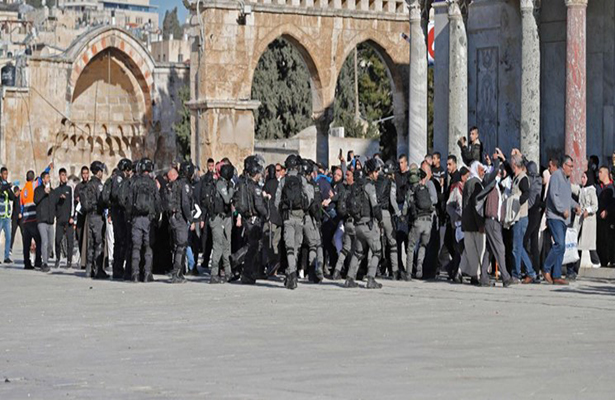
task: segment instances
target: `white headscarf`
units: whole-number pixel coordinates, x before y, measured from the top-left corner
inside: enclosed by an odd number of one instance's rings
[[[470,172],[471,178],[476,178],[482,181],[482,179],[479,174],[479,168],[483,168],[484,171],[485,167],[478,161],[473,161],[470,167]]]

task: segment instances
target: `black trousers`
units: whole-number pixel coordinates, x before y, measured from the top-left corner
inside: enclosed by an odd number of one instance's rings
[[[68,263],[72,262],[73,251],[74,243],[74,230],[73,225],[66,222],[57,222],[55,232],[55,247],[56,259],[60,261],[61,255],[61,248],[63,237],[66,236],[67,244],[67,259]]]
[[[241,278],[242,283],[254,283],[259,274],[258,270],[261,265],[260,248],[262,237],[262,224],[257,220],[255,224],[248,220],[243,222],[245,227],[245,238],[247,243],[248,249],[246,256]]]
[[[130,241],[128,226],[124,212],[116,207],[111,209],[111,216],[113,224],[114,241],[113,252],[113,275],[114,279],[123,279],[125,276],[124,265],[126,260],[129,256],[128,249]]]
[[[537,206],[529,209],[528,222],[528,226],[524,238],[524,246],[531,259],[535,271],[538,275],[540,272],[540,266],[541,264],[540,259],[539,236],[539,232],[542,215],[540,208]]]
[[[598,216],[597,231],[597,250],[601,265],[604,267],[615,262],[615,247],[614,243],[615,235],[615,231],[611,227],[611,223],[609,219],[604,220]]]
[[[27,223],[22,223],[21,227],[22,229],[23,246],[24,260],[24,264],[26,268],[31,268],[32,266],[30,258],[30,248],[32,240],[34,240],[36,245],[36,250],[35,267],[42,267],[41,244],[41,240],[36,221]]]

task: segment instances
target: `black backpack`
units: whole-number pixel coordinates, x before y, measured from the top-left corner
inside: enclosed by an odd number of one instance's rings
[[[342,218],[346,217],[347,213],[347,201],[349,189],[343,187],[338,191],[338,200],[335,205],[335,209],[338,216]],[[344,185],[342,184],[340,183],[340,185]]]
[[[280,206],[282,211],[286,211],[305,210],[307,201],[304,194],[302,181],[300,176],[296,175],[287,175],[285,178],[285,183],[281,193]]]
[[[154,203],[156,186],[153,181],[148,182],[146,177],[143,177],[134,182],[133,207],[133,213],[137,215],[144,216],[152,214],[155,212],[155,205]]]
[[[322,197],[319,186],[313,182],[311,184],[314,188],[314,198],[312,202],[309,207],[309,214],[319,222],[321,221],[322,217],[322,213],[321,209],[322,205]]]
[[[359,180],[354,183],[351,187],[349,197],[348,195],[347,207],[348,215],[357,221],[364,217],[370,217],[371,213],[371,209],[367,195],[364,189],[365,185],[365,181]]]
[[[224,205],[223,200],[217,190],[216,185],[216,180],[211,179],[204,182],[201,188],[201,202],[205,209],[208,215],[212,217],[224,212]]]
[[[391,180],[381,175],[375,183],[378,203],[382,210],[388,210],[390,207],[390,198]]]
[[[101,196],[101,200],[104,206],[107,207],[111,206],[112,200],[112,191],[114,176],[112,176],[106,180],[103,186],[103,188]]]
[[[233,204],[237,212],[242,215],[243,218],[251,218],[254,214],[252,196],[248,187],[247,177],[242,177],[239,181],[233,196]]]
[[[134,177],[130,179],[123,179],[119,186],[116,194],[117,198],[118,205],[124,209],[125,211],[130,212],[132,208],[131,189],[132,182],[134,181]]]
[[[80,195],[80,199],[81,209],[84,215],[96,210],[98,205],[97,202],[97,193],[96,195],[97,187],[93,181],[89,181],[81,191]]]
[[[419,184],[415,186],[414,192],[415,204],[417,213],[422,214],[430,214],[434,209],[429,191],[426,185]]]

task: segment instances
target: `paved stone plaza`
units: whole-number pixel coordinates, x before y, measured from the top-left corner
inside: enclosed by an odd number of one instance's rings
[[[85,279],[82,271],[53,270],[51,274],[0,266],[0,336],[1,366],[0,399],[416,399],[612,399],[615,385],[612,375],[615,364],[615,285],[604,281],[580,281],[566,288],[538,285],[503,288],[479,288],[442,282],[384,282],[383,290],[345,289],[330,281],[320,285],[302,283],[294,293],[284,289],[281,281],[263,281],[253,288],[234,284],[210,286],[198,277],[182,285],[169,285],[164,277],[149,285]]]

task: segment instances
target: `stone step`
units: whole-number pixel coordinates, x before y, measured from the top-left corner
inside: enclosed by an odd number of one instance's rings
[[[580,268],[578,276],[582,278],[599,279],[615,280],[615,268],[604,267],[598,268],[584,268]]]

